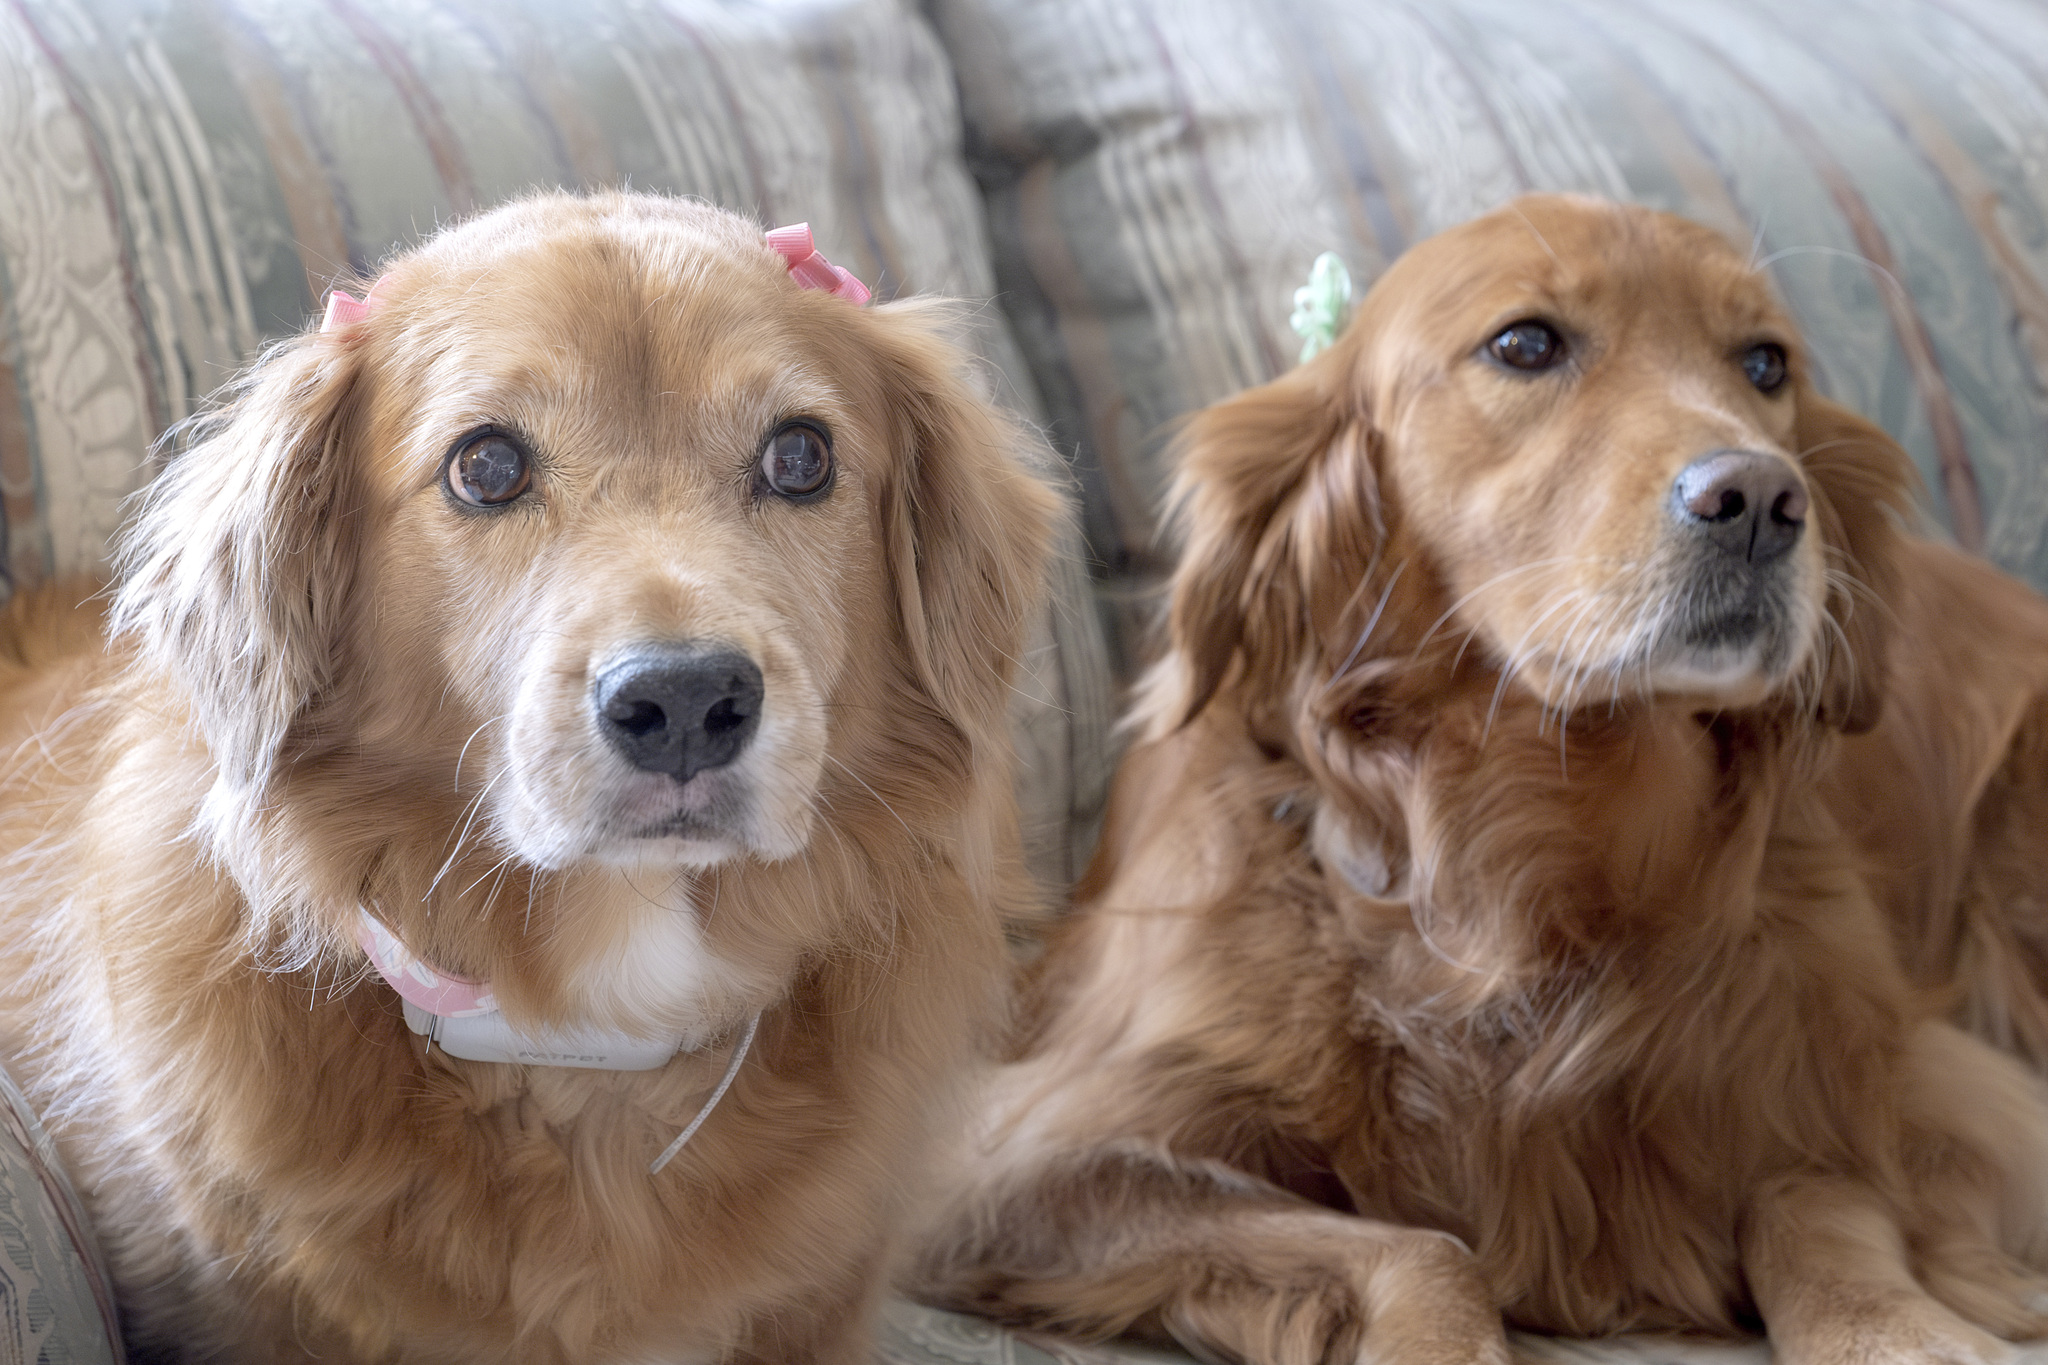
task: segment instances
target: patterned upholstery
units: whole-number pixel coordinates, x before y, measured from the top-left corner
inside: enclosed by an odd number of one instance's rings
[[[1151,526],[1162,488],[1161,437],[1174,417],[1278,373],[1299,350],[1286,325],[1291,293],[1319,251],[1337,249],[1363,283],[1410,243],[1531,189],[1590,191],[1680,211],[1756,246],[1815,347],[1825,387],[1896,434],[1920,463],[1938,521],[2009,569],[2048,587],[2048,44],[2048,10],[2022,0],[1862,0],[1766,7],[1743,0],[1172,0],[933,0],[932,12],[960,72],[971,154],[989,200],[999,285],[1049,408],[1056,444],[1077,456],[1092,546],[1118,587],[1158,574]]]
[[[1043,1337],[1023,1339],[977,1320],[900,1303],[889,1306],[880,1336],[876,1365],[1192,1365],[1191,1358],[1179,1353],[1121,1343],[1089,1347]],[[1521,1358],[1530,1365],[1770,1365],[1770,1351],[1760,1343],[1681,1340],[1649,1337],[1619,1338],[1601,1342],[1573,1341],[1524,1335],[1514,1338]],[[2048,1360],[2048,1350],[2030,1349],[2019,1352],[2013,1365],[2039,1365]]]
[[[118,1333],[110,1281],[81,1206],[49,1140],[12,1077],[0,1069],[0,1365],[119,1365],[125,1358]]]
[[[992,287],[979,198],[958,157],[959,126],[949,66],[928,29],[895,0],[802,0],[755,8],[703,0],[412,4],[409,0],[92,0],[25,0],[0,15],[0,325],[0,598],[13,586],[101,565],[124,499],[145,477],[145,448],[271,339],[302,327],[332,279],[361,272],[446,219],[541,186],[619,185],[702,196],[774,223],[808,218],[822,250],[886,296],[925,291],[985,300]],[[1015,705],[1028,850],[1047,885],[1063,889],[1084,859],[1108,774],[1108,683],[1080,554],[1069,545]],[[1033,416],[1037,399],[999,312],[981,307],[966,324],[998,390]]]

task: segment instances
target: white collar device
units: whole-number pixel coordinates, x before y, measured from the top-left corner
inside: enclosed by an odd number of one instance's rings
[[[590,1028],[550,1029],[532,1033],[517,1031],[504,1019],[488,981],[463,977],[436,967],[413,954],[381,921],[359,906],[358,940],[379,976],[399,994],[408,1028],[451,1056],[478,1062],[633,1071],[658,1070],[693,1041],[685,1034],[645,1039],[621,1031]],[[758,1012],[747,1022],[720,1081],[701,1110],[651,1166],[657,1173],[702,1125],[730,1087],[755,1038],[760,1019]]]

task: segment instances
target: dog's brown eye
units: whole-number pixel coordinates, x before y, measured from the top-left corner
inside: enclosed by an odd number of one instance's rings
[[[483,432],[466,437],[450,454],[445,475],[448,490],[460,501],[471,506],[492,507],[508,503],[527,491],[531,483],[531,461],[525,450],[511,438],[497,432]]]
[[[1770,393],[1779,388],[1787,378],[1787,358],[1784,348],[1774,343],[1763,343],[1750,348],[1743,356],[1741,362],[1746,377],[1761,392]]]
[[[1492,355],[1501,362],[1514,368],[1533,371],[1548,369],[1562,361],[1566,352],[1565,340],[1552,326],[1540,320],[1528,319],[1511,325],[1493,338],[1487,347]]]
[[[808,422],[792,421],[774,429],[764,446],[759,465],[761,480],[775,493],[792,500],[809,500],[820,496],[828,490],[832,480],[833,464],[829,439],[823,429]]]

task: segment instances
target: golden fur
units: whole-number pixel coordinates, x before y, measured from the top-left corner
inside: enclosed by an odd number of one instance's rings
[[[448,231],[390,266],[368,320],[273,349],[154,482],[125,541],[107,643],[76,585],[16,600],[0,625],[0,1042],[65,1152],[107,1245],[131,1334],[144,1347],[227,1361],[865,1362],[872,1306],[891,1266],[906,1182],[1000,993],[1003,919],[1027,898],[1008,783],[1007,674],[1038,592],[1054,501],[1024,464],[1027,437],[976,395],[932,305],[860,307],[796,285],[751,222],[679,200],[537,197]],[[604,659],[643,643],[700,638],[745,650],[766,680],[761,726],[739,760],[688,780],[637,772],[599,741],[587,697]],[[423,957],[492,981],[513,1024],[688,1030],[705,1045],[647,1073],[472,1063],[424,1048],[354,942],[356,907],[367,905]],[[535,454],[534,490],[494,514],[460,508],[442,483],[450,444],[485,422],[521,433]],[[800,506],[753,478],[765,433],[798,413],[831,431],[838,474],[828,496]],[[760,1037],[724,1104],[660,1176],[647,1166],[703,1103],[743,1021],[763,1009]],[[640,816],[672,806],[696,815],[655,829]]]
[[[2038,1078],[1943,1014],[2042,1060],[2048,822],[2048,604],[1979,563],[1899,533],[1911,467],[1882,432],[1816,395],[1794,330],[1760,275],[1712,233],[1669,216],[1577,198],[1531,198],[1419,246],[1386,273],[1332,352],[1196,417],[1183,435],[1176,507],[1186,543],[1171,591],[1170,652],[1144,688],[1097,863],[1031,984],[1026,1030],[990,1084],[965,1187],[920,1264],[927,1295],[1055,1332],[1171,1335],[1205,1358],[1275,1364],[1504,1361],[1506,1323],[1555,1333],[1767,1328],[1782,1362],[1974,1362],[2048,1329],[2048,1115]],[[1806,503],[1801,538],[1737,600],[1674,506],[1682,470],[1716,450],[1749,451]],[[1556,369],[1518,373],[1488,346],[1528,318],[1548,320],[1570,349]],[[1744,356],[1773,343],[1789,353],[1789,379],[1771,391],[1745,375]],[[1707,633],[1716,609],[1749,623]]]

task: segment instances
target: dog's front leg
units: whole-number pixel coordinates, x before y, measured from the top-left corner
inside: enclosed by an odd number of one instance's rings
[[[1784,1176],[1766,1185],[1752,1201],[1742,1236],[1742,1262],[1780,1365],[1983,1365],[2011,1358],[2009,1346],[1963,1320],[1928,1294],[1914,1276],[1903,1237],[1891,1213],[1873,1190],[1858,1180],[1833,1176]]]
[[[756,1319],[733,1350],[719,1357],[720,1365],[870,1365],[875,1351],[876,1323],[891,1283],[891,1271],[900,1264],[900,1243],[894,1238],[873,1237],[830,1249],[839,1267],[838,1275],[798,1301],[784,1304]]]
[[[1180,1160],[1155,1148],[1132,1144],[1052,1156],[980,1189],[925,1257],[917,1279],[926,1298],[1021,1326],[1096,1339],[1128,1331],[1173,1338],[1201,1359],[1276,1365],[1505,1365],[1509,1358],[1501,1317],[1470,1253],[1451,1236],[1332,1212],[1217,1162]]]

